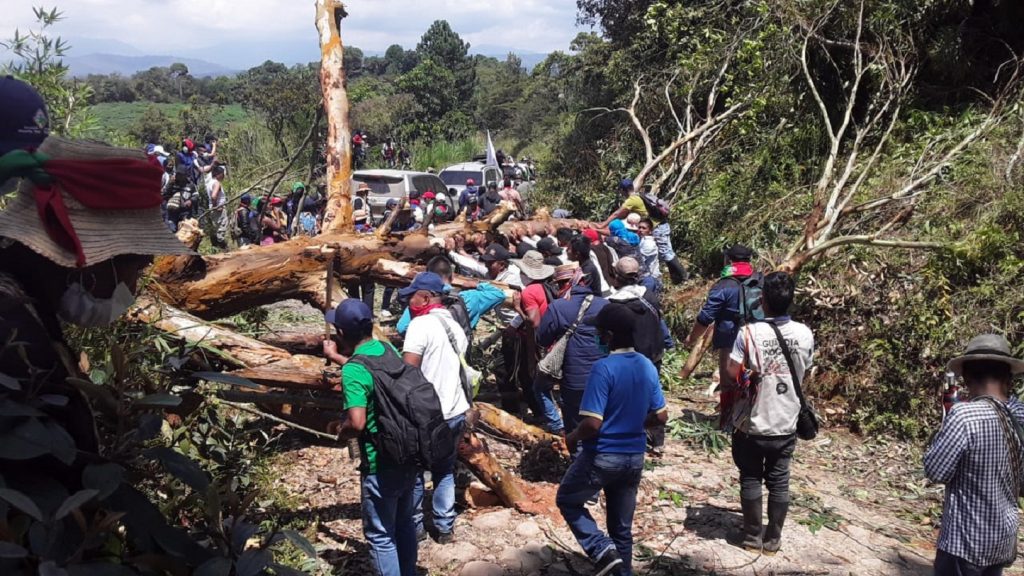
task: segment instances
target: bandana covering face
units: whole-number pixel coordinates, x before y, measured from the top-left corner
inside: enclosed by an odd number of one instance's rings
[[[410,313],[413,318],[419,317],[428,314],[433,310],[438,309],[442,309],[444,308],[443,304],[439,303],[434,303],[421,306],[410,306]]]
[[[738,277],[748,277],[753,275],[753,268],[749,262],[736,262],[725,266],[721,274],[721,278]]]
[[[80,241],[65,206],[61,189],[90,210],[139,210],[157,208],[162,202],[160,191],[163,170],[143,160],[128,159],[76,160],[52,159],[43,154],[17,150],[0,157],[0,182],[17,177],[27,178],[34,184],[33,195],[41,223],[52,240],[63,248],[76,254],[77,265],[84,268],[86,260]],[[118,174],[117,179],[111,179],[109,174]]]

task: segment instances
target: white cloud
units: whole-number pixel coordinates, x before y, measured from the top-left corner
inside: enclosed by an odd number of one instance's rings
[[[222,45],[227,42],[265,42],[267,52],[272,52],[275,43],[300,43],[308,39],[315,50],[314,1],[308,0],[52,0],[65,13],[65,20],[57,25],[56,32],[69,39],[108,39],[126,43],[150,54],[172,54],[185,49]],[[578,31],[575,27],[576,0],[476,0],[350,0],[346,4],[350,17],[343,23],[345,44],[379,52],[395,42],[411,49],[434,20],[447,19],[455,31],[475,46],[498,47],[527,52],[548,52],[565,48]],[[4,14],[5,25],[0,26],[0,39],[9,37],[16,26],[25,29],[33,24],[32,6],[40,0],[0,0],[0,13]]]

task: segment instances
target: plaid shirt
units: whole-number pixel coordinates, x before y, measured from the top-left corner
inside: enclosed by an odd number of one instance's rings
[[[1022,471],[1012,471],[1004,430],[992,405],[985,401],[973,401],[954,405],[924,457],[925,474],[933,481],[946,484],[944,506],[937,548],[982,567],[1003,564],[1014,558],[1019,520],[1016,496],[1013,492],[1011,475]],[[1006,404],[1019,423],[1024,421],[1024,404],[1013,398]]]

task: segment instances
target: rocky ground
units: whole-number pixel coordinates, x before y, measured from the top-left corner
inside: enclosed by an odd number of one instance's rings
[[[634,567],[639,574],[905,575],[930,574],[941,504],[941,487],[929,486],[921,471],[921,447],[898,441],[859,438],[839,429],[824,430],[817,440],[799,443],[793,467],[793,502],[779,555],[771,557],[750,553],[725,543],[726,533],[740,524],[739,487],[727,443],[723,446],[706,423],[715,403],[701,394],[707,382],[693,384],[693,389],[669,391],[674,436],[669,438],[662,458],[649,458],[639,494],[634,529],[635,546]],[[460,502],[455,543],[442,546],[428,540],[418,551],[422,574],[474,576],[525,575],[592,575],[592,564],[586,559],[555,508],[549,515],[532,517],[489,504],[473,482],[469,502],[462,496],[473,480],[465,470],[459,474]],[[339,574],[372,574],[361,532],[358,464],[342,446],[310,443],[307,438],[289,434],[280,445],[281,452],[274,464],[275,491],[288,494],[291,514],[314,525],[321,557]],[[487,441],[501,462],[532,481],[557,483],[566,464],[537,459],[491,437]],[[286,318],[272,318],[272,323],[296,324],[296,316],[309,316],[298,307],[277,311]],[[591,508],[603,525],[603,500]],[[300,323],[316,326],[311,316]]]
[[[798,446],[793,473],[794,505],[785,531],[782,551],[775,557],[759,556],[728,545],[724,535],[740,523],[736,474],[727,450],[712,455],[694,441],[669,440],[663,458],[649,460],[641,488],[635,522],[635,567],[640,574],[930,574],[941,489],[927,486],[920,472],[920,453],[902,443],[864,442],[843,432],[826,431],[818,440]],[[585,575],[593,571],[555,509],[548,517],[530,517],[499,507],[461,508],[456,526],[457,542],[443,546],[430,541],[420,547],[419,562],[425,574],[476,576],[510,574]],[[302,504],[295,513],[318,523],[317,535],[324,559],[344,573],[370,573],[361,533],[357,463],[350,461],[344,447],[305,444],[294,439],[277,460],[279,488],[295,496]],[[673,403],[673,416],[691,419],[695,410],[708,410],[708,405]],[[498,446],[492,438],[491,445],[506,464],[515,467],[516,450]],[[596,516],[603,519],[603,501],[592,508]]]

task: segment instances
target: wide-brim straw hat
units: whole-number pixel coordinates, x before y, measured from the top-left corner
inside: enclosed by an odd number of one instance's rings
[[[1009,366],[1013,374],[1019,374],[1024,373],[1024,361],[1013,356],[1008,342],[1004,337],[996,334],[985,334],[974,337],[968,344],[965,353],[949,361],[947,365],[947,370],[958,375],[962,375],[963,365],[968,362],[982,360],[1002,362]]]
[[[138,210],[96,210],[86,208],[61,188],[61,194],[70,221],[80,241],[85,258],[85,267],[123,255],[181,255],[194,253],[172,234],[163,220],[160,207]],[[76,254],[58,244],[49,236],[40,219],[33,193],[34,184],[24,178],[18,185],[16,192],[0,215],[0,235],[22,244],[56,264],[69,268],[77,267]],[[128,159],[147,160],[144,152],[87,141],[76,141],[49,136],[37,151],[53,159],[83,160]],[[110,174],[111,179],[117,179],[117,174]]]
[[[543,255],[539,252],[534,250],[530,250],[520,259],[511,261],[523,274],[532,280],[545,280],[553,276],[555,269],[553,266],[545,264]]]

